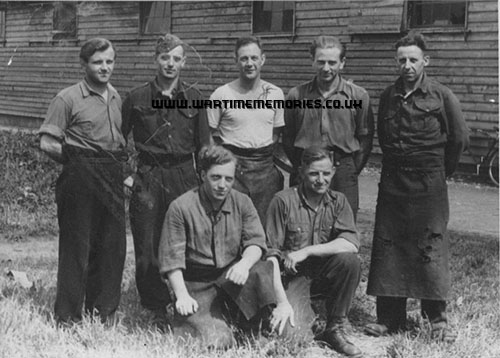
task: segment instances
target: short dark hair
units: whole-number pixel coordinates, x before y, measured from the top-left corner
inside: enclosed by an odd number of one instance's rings
[[[87,63],[91,56],[92,56],[97,52],[101,52],[106,50],[111,47],[114,50],[112,43],[108,40],[104,38],[93,38],[88,40],[82,45],[79,56],[81,60]],[[115,58],[116,56],[116,50],[115,52]]]
[[[301,161],[301,168],[304,169],[310,165],[311,163],[325,159],[329,159],[332,163],[333,166],[334,162],[332,155],[330,151],[322,147],[318,146],[311,146],[303,150]]]
[[[340,59],[343,60],[346,54],[346,49],[344,45],[340,41],[337,37],[331,36],[327,36],[321,35],[314,39],[311,44],[310,49],[311,56],[312,56],[314,60],[317,48],[325,49],[323,48],[338,48],[340,51]]]
[[[235,55],[238,56],[238,50],[242,47],[251,44],[255,44],[260,48],[262,54],[263,52],[263,48],[260,39],[256,37],[252,36],[244,36],[246,37],[241,37],[236,41],[235,48]]]
[[[417,31],[410,31],[407,35],[398,40],[395,45],[396,51],[399,47],[414,46],[412,45],[419,47],[422,51],[426,51],[427,49],[427,45],[425,37],[419,32]]]
[[[210,145],[202,147],[198,155],[198,164],[200,171],[208,171],[212,166],[217,165],[223,165],[232,162],[237,163],[236,157],[228,150],[221,146],[217,145]]]

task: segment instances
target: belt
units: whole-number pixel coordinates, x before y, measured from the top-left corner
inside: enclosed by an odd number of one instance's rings
[[[404,171],[415,171],[435,169],[444,169],[444,159],[440,156],[399,156],[388,156],[384,157],[382,162],[383,166],[392,167]]]
[[[223,147],[227,149],[233,153],[233,154],[244,157],[268,157],[272,156],[274,148],[274,144],[271,144],[267,146],[259,148],[242,148],[227,144],[223,144]]]
[[[170,167],[180,165],[193,160],[193,154],[178,155],[168,154],[156,154],[144,152],[140,152],[138,158],[141,163],[148,165],[155,166],[159,165],[162,166],[166,166]]]
[[[74,158],[80,158],[109,159],[115,161],[126,162],[128,159],[128,154],[124,151],[117,151],[95,150],[77,147],[72,145],[65,144],[63,147],[63,155],[67,157],[70,160]]]

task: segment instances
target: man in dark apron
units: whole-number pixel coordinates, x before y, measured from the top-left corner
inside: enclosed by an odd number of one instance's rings
[[[406,322],[406,301],[408,297],[421,299],[421,314],[431,322],[432,336],[447,341],[453,341],[455,336],[447,326],[446,305],[450,288],[449,255],[449,243],[446,229],[449,213],[446,178],[455,171],[461,155],[468,144],[468,132],[458,100],[448,88],[427,77],[425,70],[430,58],[426,54],[426,42],[420,33],[410,33],[396,43],[396,60],[401,75],[395,83],[387,88],[381,96],[378,117],[378,136],[383,155],[383,164],[377,205],[372,254],[367,293],[377,297],[377,323],[366,325],[366,333],[378,336],[404,329]]]

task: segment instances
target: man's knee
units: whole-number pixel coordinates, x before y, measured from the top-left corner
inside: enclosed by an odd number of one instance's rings
[[[332,278],[337,278],[342,275],[346,275],[352,277],[359,277],[361,270],[361,261],[356,253],[338,253],[340,254],[335,254],[329,257],[327,261],[322,270],[322,276],[323,276],[329,279]]]

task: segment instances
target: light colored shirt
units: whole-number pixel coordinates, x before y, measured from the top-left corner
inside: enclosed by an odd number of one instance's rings
[[[284,126],[284,109],[275,107],[273,108],[229,108],[229,103],[227,108],[207,109],[208,119],[210,127],[217,130],[218,134],[222,140],[223,144],[227,144],[242,148],[260,148],[273,144],[273,129]],[[230,83],[216,89],[210,97],[210,100],[244,100],[272,100],[284,100],[284,94],[280,88],[268,82],[261,80],[261,91],[251,96],[237,92]]]
[[[125,140],[121,132],[122,120],[121,113],[122,101],[117,91],[109,83],[107,100],[95,91],[84,80],[59,92],[50,104],[45,120],[39,130],[39,134],[48,134],[70,145],[95,151],[99,149],[111,151],[117,151],[125,148]]]

